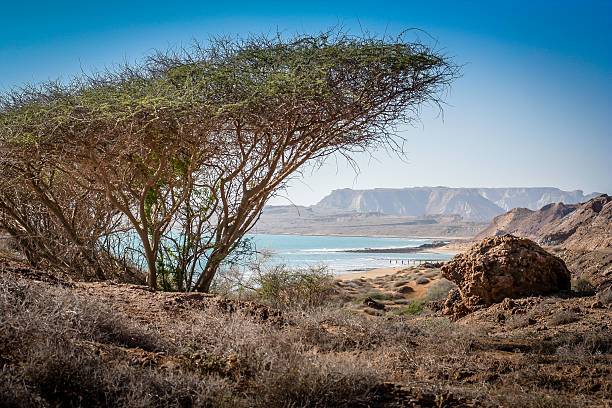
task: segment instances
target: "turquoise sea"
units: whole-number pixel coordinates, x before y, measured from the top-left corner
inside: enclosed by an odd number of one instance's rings
[[[269,250],[273,252],[274,256],[271,262],[278,263],[284,263],[291,267],[298,267],[327,265],[331,271],[338,273],[406,265],[410,265],[419,260],[448,260],[455,254],[424,252],[403,254],[375,253],[349,253],[340,251],[348,249],[383,248],[416,247],[435,241],[431,239],[401,238],[383,238],[363,237],[329,236],[287,235],[254,234],[249,236],[253,241],[257,250]]]

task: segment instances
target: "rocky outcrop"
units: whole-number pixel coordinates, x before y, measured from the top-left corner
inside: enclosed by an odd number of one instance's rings
[[[612,249],[612,197],[604,194],[585,203],[578,205],[576,209],[546,230],[538,241],[545,245],[562,245],[567,248],[583,250],[601,250]]]
[[[479,309],[502,301],[506,298],[516,298],[526,296],[547,294],[570,289],[570,273],[561,259],[547,252],[531,240],[516,237],[511,235],[486,238],[473,246],[466,252],[455,256],[441,268],[442,276],[456,283],[458,287],[450,293],[445,304],[444,312],[457,318]]]

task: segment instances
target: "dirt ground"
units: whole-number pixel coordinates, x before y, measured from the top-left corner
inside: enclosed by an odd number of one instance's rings
[[[29,285],[45,287],[60,286],[65,290],[106,305],[117,314],[134,320],[167,338],[178,337],[177,328],[195,324],[214,310],[214,316],[239,315],[257,325],[263,325],[279,336],[298,336],[304,343],[304,352],[361,362],[384,373],[384,379],[376,387],[377,396],[368,406],[413,406],[434,407],[479,406],[554,407],[559,406],[612,407],[612,302],[597,295],[564,294],[546,297],[532,297],[503,302],[454,321],[441,314],[441,303],[451,284],[440,277],[439,267],[428,265],[389,271],[387,275],[336,280],[330,304],[318,310],[297,312],[276,310],[254,302],[207,294],[150,292],[146,287],[105,282],[59,282],[51,276],[5,261],[0,269],[2,278],[25,280]],[[132,364],[149,365],[159,371],[187,364],[183,354],[155,353],[138,348],[122,347]],[[227,356],[227,364],[242,357],[239,351]],[[91,346],[102,352],[111,346],[93,342]]]

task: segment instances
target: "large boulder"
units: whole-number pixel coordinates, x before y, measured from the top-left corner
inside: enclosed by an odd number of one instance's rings
[[[442,276],[456,283],[458,287],[447,299],[445,306],[445,313],[460,317],[473,311],[502,301],[506,298],[516,298],[526,296],[547,294],[570,289],[570,274],[563,260],[547,252],[531,240],[508,235],[493,237],[489,237],[474,245],[466,252],[455,256],[441,268]]]

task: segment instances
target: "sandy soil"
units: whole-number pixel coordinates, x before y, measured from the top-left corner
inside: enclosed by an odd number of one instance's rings
[[[336,279],[341,280],[354,280],[362,278],[368,279],[381,277],[394,274],[401,271],[405,269],[404,267],[392,267],[388,268],[373,269],[368,271],[347,273],[339,274],[335,276]]]
[[[470,240],[469,241],[461,240],[459,241],[452,241],[448,244],[437,248],[424,249],[423,252],[438,253],[459,253],[464,252],[470,248],[475,242]]]

